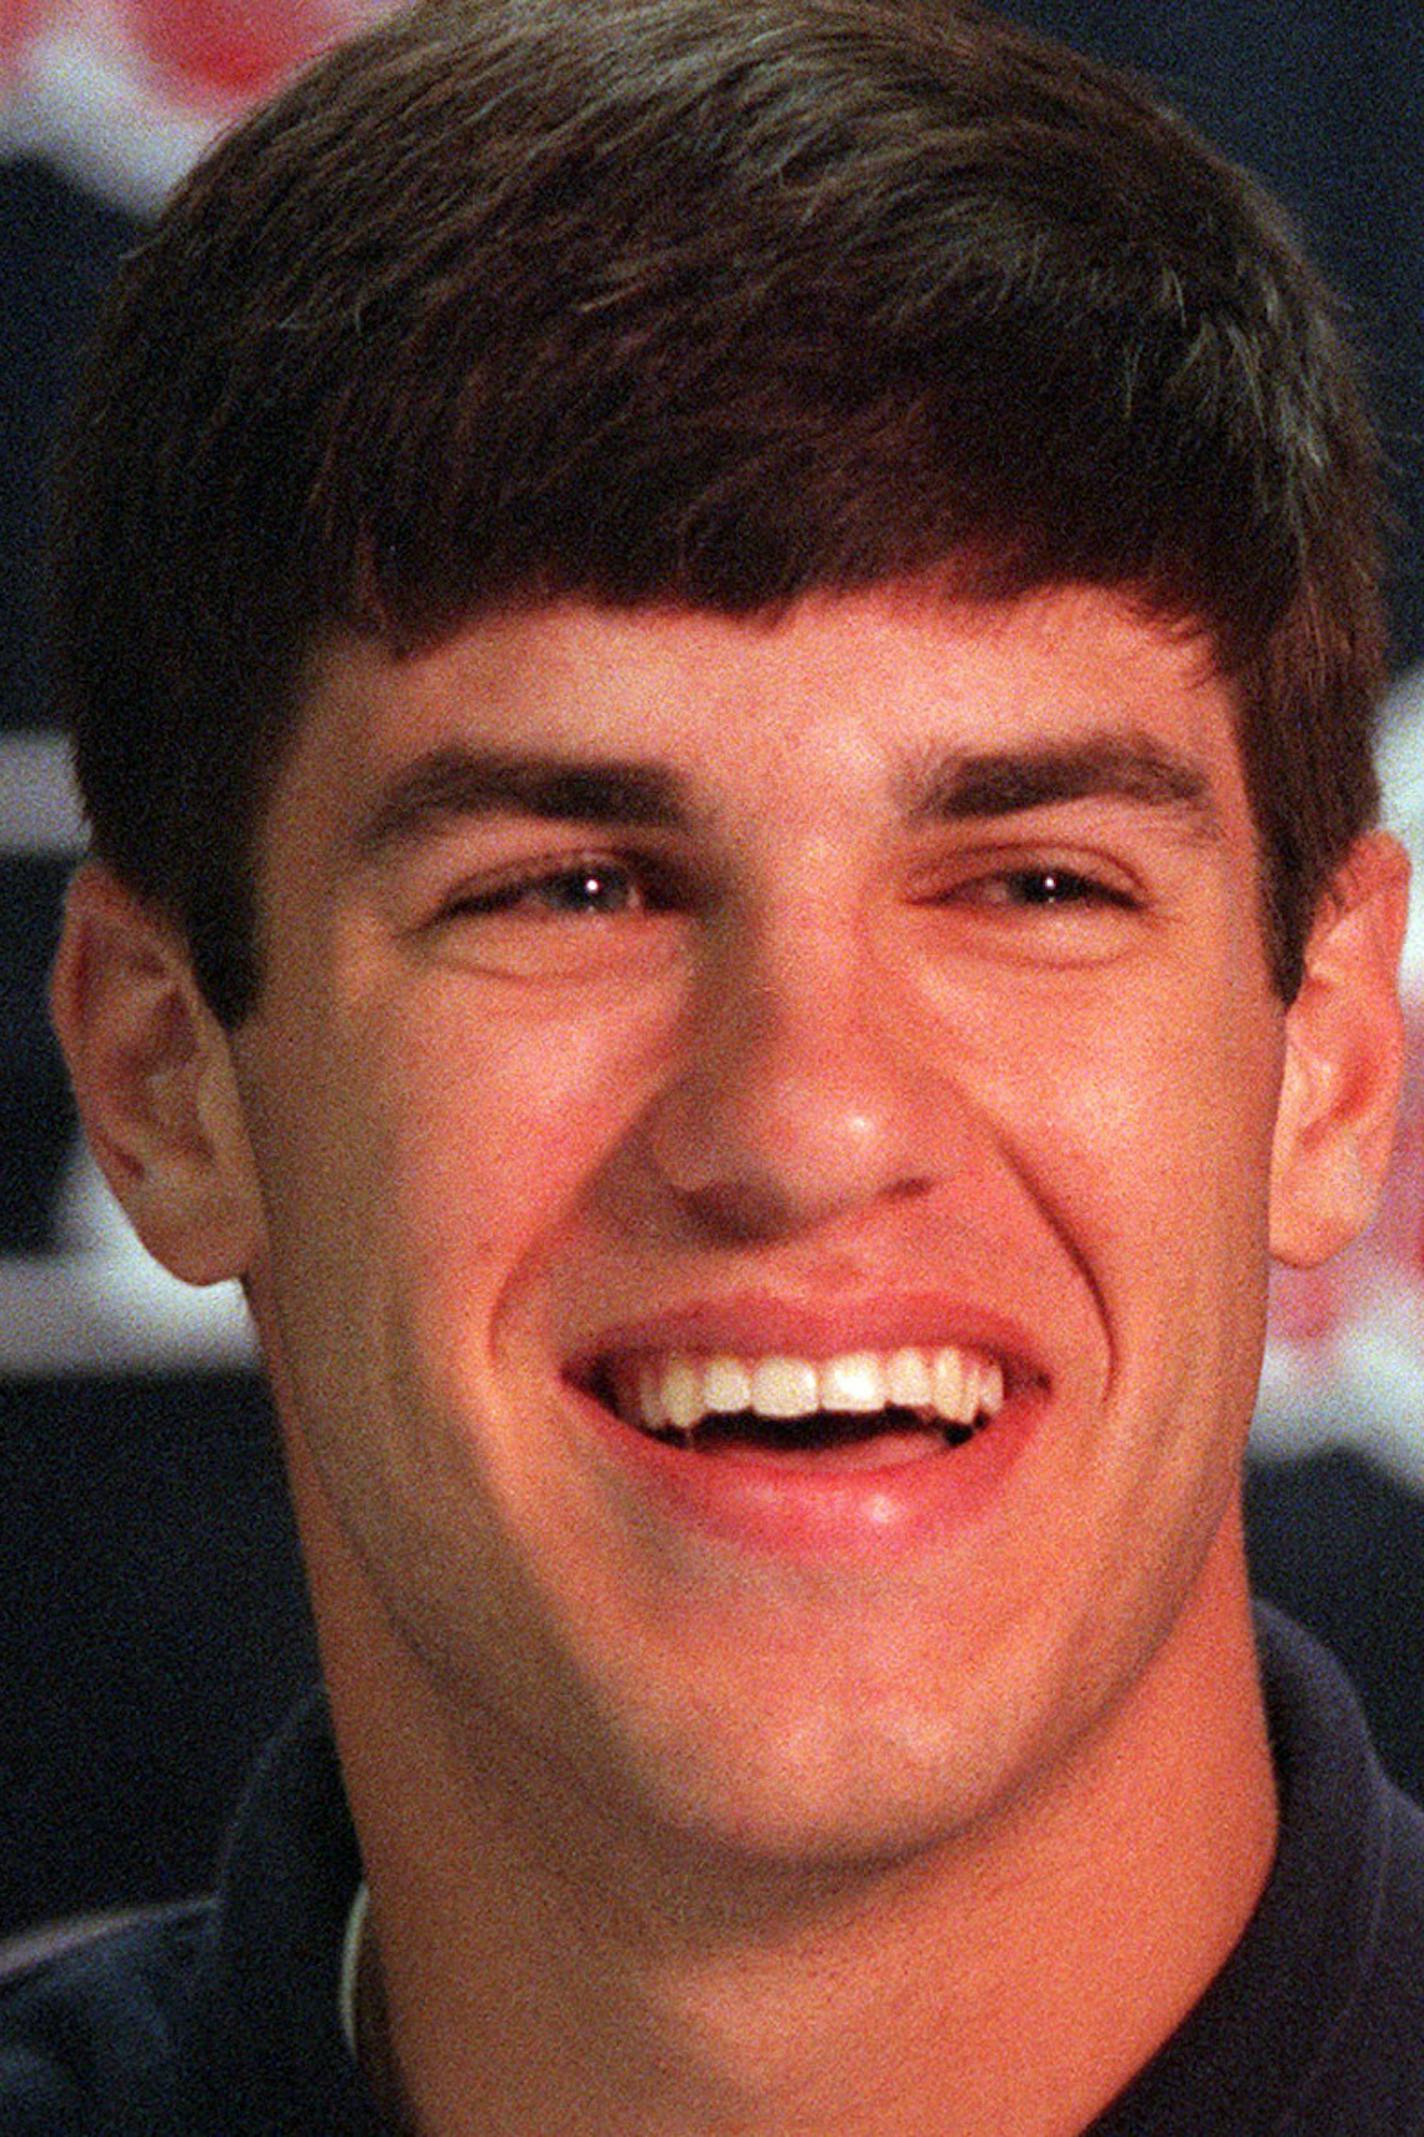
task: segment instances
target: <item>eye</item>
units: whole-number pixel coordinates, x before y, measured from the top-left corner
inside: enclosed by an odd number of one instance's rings
[[[1008,869],[964,885],[956,895],[986,906],[1028,911],[1103,906],[1119,910],[1133,910],[1138,902],[1130,891],[1074,868],[1044,865]]]
[[[1093,853],[988,846],[942,856],[920,879],[914,901],[931,921],[937,953],[1065,969],[1112,962],[1140,941],[1142,926],[1154,909],[1148,891],[1129,863]]]
[[[443,961],[513,978],[575,981],[659,965],[680,940],[690,895],[671,865],[653,856],[574,854],[523,859],[459,884],[440,902],[424,931],[432,952]]]
[[[438,920],[503,916],[537,924],[541,922],[634,916],[664,911],[677,901],[676,887],[668,879],[668,872],[650,861],[632,861],[599,856],[579,857],[566,863],[522,865],[486,883],[466,885],[447,900],[437,916]]]

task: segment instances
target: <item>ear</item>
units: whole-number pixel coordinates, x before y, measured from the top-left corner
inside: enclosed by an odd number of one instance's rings
[[[1295,1267],[1314,1267],[1352,1241],[1372,1220],[1388,1162],[1404,1065],[1404,1033],[1397,971],[1408,915],[1409,860],[1397,842],[1382,832],[1359,839],[1321,899],[1307,947],[1303,985],[1287,1013],[1284,1072],[1273,1146],[1269,1243],[1275,1259]]]
[[[202,999],[178,931],[96,863],[82,866],[70,888],[51,988],[52,1013],[90,1145],[115,1194],[150,1252],[176,1276],[198,1285],[242,1275],[251,1266],[261,1234],[260,1201],[226,1036]]]

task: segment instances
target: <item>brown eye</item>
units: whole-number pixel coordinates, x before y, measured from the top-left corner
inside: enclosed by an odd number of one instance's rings
[[[677,870],[652,857],[573,853],[539,855],[461,885],[447,896],[423,931],[434,956],[450,964],[494,976],[566,984],[659,970],[678,952],[694,899]]]
[[[443,917],[508,916],[536,921],[626,916],[661,910],[670,902],[666,888],[653,880],[652,873],[615,861],[595,860],[522,874],[481,888],[468,888],[449,902]]]
[[[1119,908],[1130,908],[1134,901],[1127,893],[1100,880],[1067,868],[1034,868],[1011,871],[999,879],[1000,893],[997,902],[1029,909],[1056,908],[1074,905],[1104,904]]]
[[[550,876],[523,892],[520,902],[542,907],[555,916],[614,915],[641,908],[649,902],[629,869],[601,864],[594,866],[580,866]]]

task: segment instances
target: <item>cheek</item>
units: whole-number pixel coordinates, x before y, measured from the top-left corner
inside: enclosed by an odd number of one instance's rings
[[[1228,958],[1225,967],[1173,988],[1170,972],[1101,989],[1038,1015],[1034,1043],[1002,1047],[990,1099],[1021,1179],[1098,1291],[1100,1307],[1121,1339],[1155,1322],[1165,1343],[1211,1343],[1210,1324],[1225,1298],[1265,1287],[1267,1190],[1280,1057],[1279,1012],[1253,970],[1236,973]]]
[[[593,1181],[639,1103],[635,1084],[648,1049],[646,1020],[477,1016],[460,988],[424,989],[419,1001],[389,997],[361,1015],[313,1017],[306,1045],[287,1027],[280,1061],[267,1059],[256,1079],[259,1158],[269,1210],[270,1268],[255,1297],[265,1350],[332,1497],[355,1532],[379,1529],[394,1548],[383,1506],[402,1507],[420,1525],[422,1503],[472,1505],[471,1464],[490,1479],[528,1459],[501,1429],[511,1393],[526,1385],[517,1361],[557,1244],[577,1230]]]
[[[421,1005],[395,1004],[367,1026],[348,1080],[354,1132],[364,1138],[373,1221],[391,1272],[405,1271],[405,1281],[434,1312],[466,1312],[476,1297],[488,1307],[542,1264],[556,1238],[578,1222],[600,1172],[640,1108],[655,1044],[646,1016],[604,1004],[588,1004],[581,1015],[533,1014],[529,1005],[471,1001],[470,991],[449,983],[431,988]]]

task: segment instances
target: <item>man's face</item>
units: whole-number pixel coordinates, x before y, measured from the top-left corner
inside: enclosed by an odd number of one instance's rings
[[[1256,857],[1226,690],[1189,646],[1092,591],[979,610],[886,593],[804,603],[777,624],[573,606],[501,617],[401,663],[360,644],[327,653],[267,825],[260,875],[267,985],[235,1055],[264,1201],[253,1297],[323,1553],[343,1555],[484,1765],[574,1780],[584,1802],[767,1854],[895,1848],[959,1826],[1055,1773],[1086,1726],[1125,1697],[1222,1551],[1261,1351],[1270,1149],[1284,1042],[1261,937]],[[801,1425],[759,1414],[814,1406]]]

